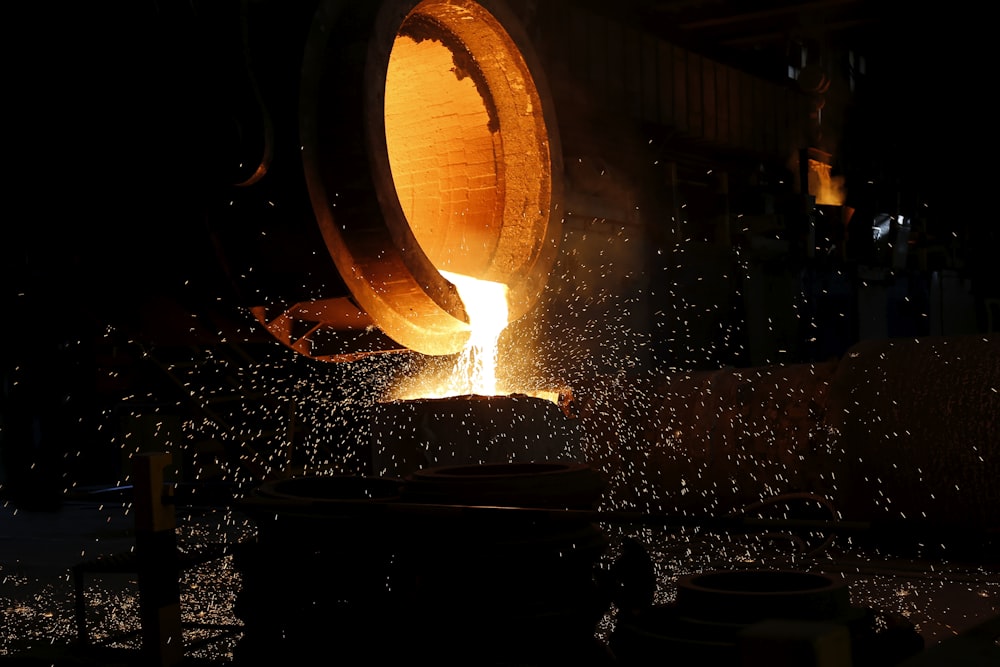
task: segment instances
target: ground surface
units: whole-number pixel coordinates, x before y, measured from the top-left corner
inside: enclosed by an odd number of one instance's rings
[[[671,601],[677,576],[693,572],[760,567],[789,568],[843,576],[849,583],[853,604],[896,614],[912,622],[930,647],[1000,613],[1000,572],[973,563],[881,556],[837,539],[806,555],[790,540],[696,533],[672,533],[650,529],[633,530],[609,524],[606,528],[614,549],[626,535],[640,540],[652,557],[657,575],[656,601],[664,605]],[[74,593],[71,566],[104,555],[128,552],[134,544],[131,513],[126,505],[67,501],[56,511],[26,512],[4,505],[0,513],[0,657],[33,656],[41,663],[57,664],[56,657],[75,644],[78,630],[74,615]],[[230,555],[182,572],[182,611],[185,622],[233,627],[237,634],[208,642],[218,631],[187,629],[188,658],[218,664],[231,663],[240,624],[232,605],[241,584]],[[118,650],[125,659],[138,648],[138,590],[134,574],[95,574],[86,578],[87,628],[93,645]],[[253,525],[236,512],[209,510],[179,516],[177,536],[180,550],[195,550],[206,544],[246,539],[254,533]],[[605,638],[614,626],[613,614],[603,620],[597,633]],[[86,657],[95,653],[76,649],[75,654],[84,665]],[[108,652],[94,659],[108,664]]]

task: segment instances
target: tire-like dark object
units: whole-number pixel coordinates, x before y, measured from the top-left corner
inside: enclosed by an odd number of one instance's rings
[[[235,602],[235,615],[243,621],[245,631],[236,652],[250,664],[268,664],[286,660],[302,665],[334,642],[343,653],[366,649],[385,629],[375,625],[373,620],[385,617],[393,608],[391,587],[395,583],[393,561],[399,543],[399,526],[374,506],[398,500],[398,480],[344,476],[305,476],[266,482],[254,490],[239,506],[257,525],[257,540],[239,545],[233,560],[243,584]]]
[[[600,474],[587,464],[572,462],[535,462],[445,466],[414,471],[403,483],[401,494],[407,501],[475,505],[490,505],[560,509],[595,509],[606,487],[606,482]]]
[[[622,667],[651,667],[668,661],[676,667],[696,667],[706,664],[738,665],[744,658],[744,632],[764,621],[788,622],[788,643],[796,631],[797,623],[806,622],[814,629],[822,627],[826,633],[846,633],[849,638],[852,664],[868,666],[894,664],[913,653],[922,643],[913,628],[897,627],[884,632],[878,627],[885,619],[873,610],[851,606],[847,584],[843,580],[822,574],[796,571],[749,570],[745,571],[720,571],[682,576],[678,579],[676,601],[619,618],[608,644]]]
[[[846,582],[825,575],[794,571],[718,571],[681,577],[678,581],[676,602],[679,612],[685,616],[722,623],[748,623],[771,618],[820,620],[841,619],[850,614],[850,598]]]
[[[583,462],[583,432],[579,420],[568,416],[560,406],[547,399],[518,394],[496,396],[472,395],[431,398],[400,399],[378,403],[372,414],[370,425],[372,448],[372,472],[377,475],[404,478],[417,470],[471,464],[565,462]],[[423,473],[418,482],[426,482],[431,475]],[[457,480],[453,474],[449,474],[452,487]],[[485,477],[486,470],[479,470],[478,477]],[[500,473],[499,468],[488,469]]]
[[[265,482],[257,487],[253,493],[253,499],[262,504],[272,501],[278,504],[284,501],[291,504],[304,503],[321,506],[332,512],[340,502],[346,512],[348,505],[361,501],[394,501],[400,499],[400,482],[394,479],[371,477],[316,475],[317,476],[301,476]]]
[[[514,510],[460,511],[437,516],[423,524],[421,537],[401,557],[414,574],[410,602],[412,608],[426,611],[434,627],[449,627],[452,647],[481,652],[483,646],[491,646],[511,664],[522,664],[527,646],[558,649],[565,655],[582,646],[588,646],[609,603],[596,583],[595,569],[607,546],[607,537],[589,517],[560,514],[561,509],[594,509],[605,486],[601,475],[585,464],[566,462],[543,462],[447,466],[420,470],[405,478],[401,495],[410,503],[536,508],[539,512]]]

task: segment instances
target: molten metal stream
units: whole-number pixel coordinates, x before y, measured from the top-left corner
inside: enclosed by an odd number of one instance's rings
[[[405,400],[475,395],[492,396],[506,393],[498,389],[497,382],[498,347],[499,337],[508,324],[507,288],[505,284],[481,280],[458,274],[441,271],[442,276],[456,286],[469,317],[470,335],[462,351],[456,355],[450,365],[443,367],[439,364],[427,364],[416,376],[404,378],[403,387],[396,388],[394,400]]]
[[[497,370],[500,364],[499,347],[500,336],[509,324],[508,287],[502,283],[487,281],[440,270],[443,277],[454,285],[459,293],[469,318],[470,335],[464,349],[444,364],[428,359],[428,363],[414,374],[404,377],[384,400],[401,400],[436,399],[465,396],[500,396],[516,394],[531,396],[560,404],[560,390],[531,389],[526,386],[513,389],[509,381],[502,383],[498,381]],[[522,384],[516,381],[512,385]]]
[[[507,286],[502,283],[486,281],[444,271],[439,272],[456,287],[468,314],[470,323],[470,337],[458,358],[449,380],[446,395],[494,395],[498,394],[496,370],[497,366],[499,337],[508,324]]]
[[[455,3],[448,0],[423,0],[413,8],[395,34],[385,67],[383,110],[386,164],[396,193],[387,220],[406,225],[393,230],[393,238],[407,239],[401,261],[414,280],[410,290],[398,288],[404,281],[359,292],[364,296],[379,295],[364,307],[390,336],[413,351],[427,355],[418,371],[411,368],[383,400],[439,399],[453,397],[528,394],[556,401],[560,394],[498,386],[499,340],[508,324],[526,314],[537,299],[555,255],[560,227],[549,222],[559,138],[549,132],[541,97],[518,45],[494,16],[474,2]],[[501,368],[499,385],[529,384],[510,378],[510,369]],[[412,303],[414,293],[428,295],[421,308]],[[456,288],[452,292],[434,272]],[[381,294],[400,297],[381,301]],[[357,251],[347,259],[356,264]]]

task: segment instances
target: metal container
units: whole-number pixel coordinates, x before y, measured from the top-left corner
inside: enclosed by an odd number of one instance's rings
[[[239,508],[255,521],[258,531],[256,541],[240,545],[234,560],[242,578],[242,587],[236,601],[235,613],[244,623],[244,634],[237,651],[239,658],[252,664],[279,660],[295,664],[308,664],[318,652],[329,653],[334,645],[342,656],[363,656],[385,635],[392,613],[391,589],[393,560],[400,534],[390,517],[377,507],[399,499],[397,480],[342,476],[308,476],[266,482],[255,489]]]
[[[763,664],[883,665],[894,664],[923,648],[922,640],[909,623],[852,604],[845,580],[819,573],[784,570],[727,570],[686,575],[678,578],[675,602],[642,610],[630,615],[620,615],[609,643],[621,666],[630,667],[669,663],[677,667],[710,664],[724,666]]]
[[[595,568],[608,543],[603,531],[586,515],[582,517],[561,510],[595,509],[606,484],[598,473],[584,464],[558,462],[448,466],[421,470],[406,477],[401,496],[416,507],[450,504],[455,511],[430,515],[422,524],[420,540],[412,542],[403,555],[415,586],[403,603],[414,611],[413,620],[427,631],[448,635],[449,654],[432,656],[466,664],[568,664],[593,664],[606,658],[605,649],[594,640],[596,625],[610,604],[595,580]]]

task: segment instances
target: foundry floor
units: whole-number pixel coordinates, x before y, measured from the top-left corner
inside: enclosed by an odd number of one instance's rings
[[[100,556],[126,552],[133,546],[132,515],[120,505],[77,501],[64,503],[57,510],[28,512],[6,505],[0,508],[0,659],[10,665],[133,665],[138,651],[138,601],[134,574],[93,574],[86,579],[88,647],[78,646],[71,567]],[[832,545],[818,556],[796,556],[776,546],[706,535],[669,535],[645,529],[628,534],[644,542],[656,565],[659,582],[657,601],[668,602],[672,597],[671,582],[680,574],[709,570],[777,566],[841,575],[849,581],[853,604],[900,614],[913,622],[928,648],[1000,614],[1000,570],[974,563],[884,557]],[[182,575],[182,606],[185,623],[201,623],[216,629],[186,629],[187,665],[220,665],[231,663],[241,624],[231,610],[240,579],[228,556],[185,571]],[[238,541],[252,535],[253,527],[236,513],[212,510],[178,517],[178,544],[181,549],[194,549],[200,544]],[[619,528],[608,527],[613,547],[624,534]],[[606,637],[614,622],[609,616],[597,630]],[[228,636],[218,628],[230,628]]]

